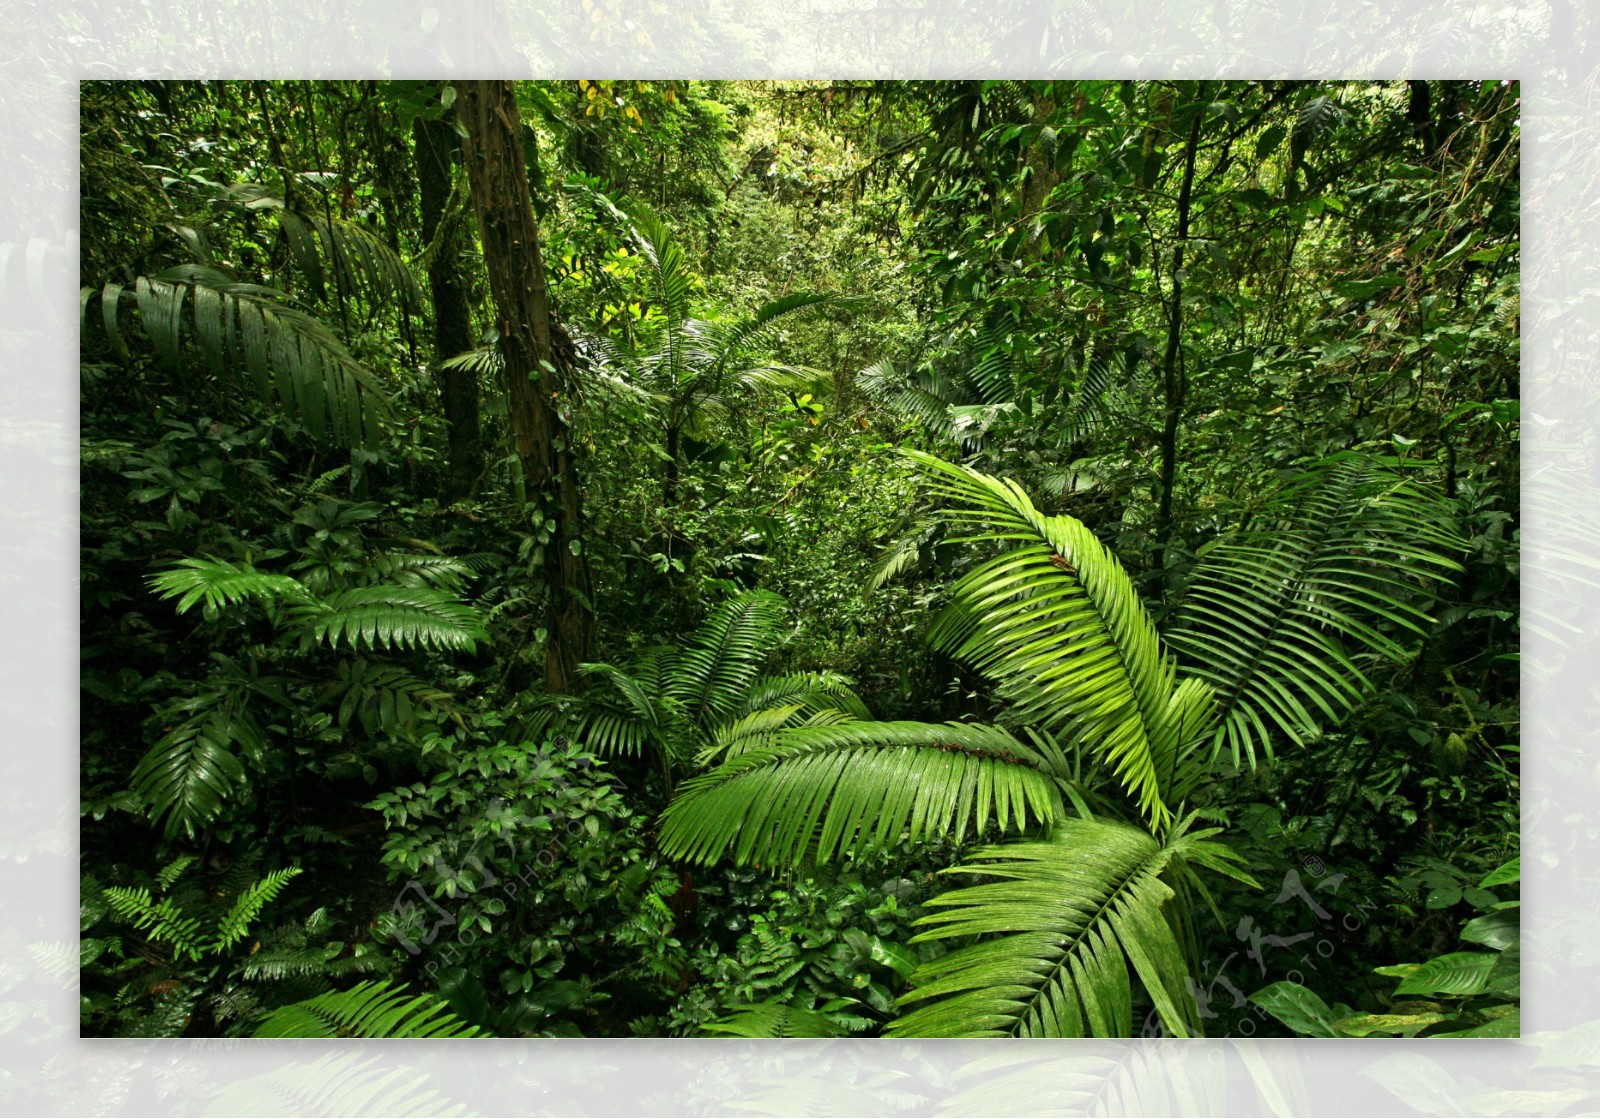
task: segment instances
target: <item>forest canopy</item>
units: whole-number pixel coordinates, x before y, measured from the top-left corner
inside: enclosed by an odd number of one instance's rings
[[[1519,1032],[1519,85],[1513,81],[145,81],[81,84],[81,1030],[85,1036],[1516,1036]]]

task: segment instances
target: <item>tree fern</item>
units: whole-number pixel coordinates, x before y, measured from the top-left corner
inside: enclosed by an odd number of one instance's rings
[[[1461,568],[1448,554],[1465,546],[1455,535],[1448,501],[1365,457],[1340,454],[1292,478],[1258,515],[1249,529],[1224,536],[1203,549],[1164,634],[1186,670],[1214,685],[1222,721],[1215,736],[1238,764],[1271,755],[1277,735],[1301,744],[1348,714],[1371,689],[1361,663],[1405,660],[1430,620],[1425,611],[1439,585]]]
[[[480,1028],[464,1023],[450,1011],[447,1002],[435,995],[410,995],[387,980],[365,981],[346,991],[332,992],[275,1009],[256,1028],[254,1036],[264,1038],[310,1037],[315,1038],[354,1037],[369,1038],[462,1038],[486,1036]]]

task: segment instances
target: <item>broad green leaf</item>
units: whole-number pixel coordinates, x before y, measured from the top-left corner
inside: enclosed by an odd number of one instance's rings
[[[1257,1004],[1295,1032],[1304,1036],[1325,1038],[1338,1036],[1333,1027],[1335,1014],[1318,995],[1302,985],[1285,980],[1276,982],[1251,994],[1249,1000]]]

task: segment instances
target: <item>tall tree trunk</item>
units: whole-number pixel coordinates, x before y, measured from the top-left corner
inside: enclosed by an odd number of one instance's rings
[[[587,561],[581,553],[581,503],[575,468],[559,406],[571,397],[571,349],[554,349],[548,293],[524,154],[522,126],[510,81],[465,81],[458,84],[457,115],[466,131],[463,147],[490,285],[495,303],[511,427],[526,483],[527,499],[539,507],[552,524],[552,537],[543,551],[547,602],[546,688],[553,694],[570,693],[580,685],[577,665],[588,658],[592,629]]]
[[[1163,363],[1165,411],[1161,443],[1160,493],[1155,530],[1154,565],[1165,594],[1165,560],[1173,529],[1173,495],[1177,468],[1179,426],[1186,398],[1187,377],[1182,367],[1181,351],[1183,268],[1186,241],[1189,235],[1191,195],[1205,100],[1203,86],[1189,110],[1193,114],[1184,154],[1184,168],[1177,206],[1177,225],[1171,272],[1172,277],[1167,340]]]
[[[473,348],[468,296],[459,272],[460,229],[455,217],[446,213],[451,194],[454,160],[460,149],[459,137],[446,118],[428,121],[419,117],[413,125],[424,241],[433,248],[427,265],[434,313],[434,362],[440,386],[448,439],[448,472],[444,496],[448,502],[472,496],[483,468],[477,374],[472,370],[439,368],[439,364]]]

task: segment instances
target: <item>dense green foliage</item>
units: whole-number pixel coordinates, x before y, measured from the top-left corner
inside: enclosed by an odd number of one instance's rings
[[[1517,1031],[1519,114],[1516,82],[502,82],[86,82],[82,88],[82,1032],[142,1036],[1123,1036],[1143,1033],[1503,1036]]]

